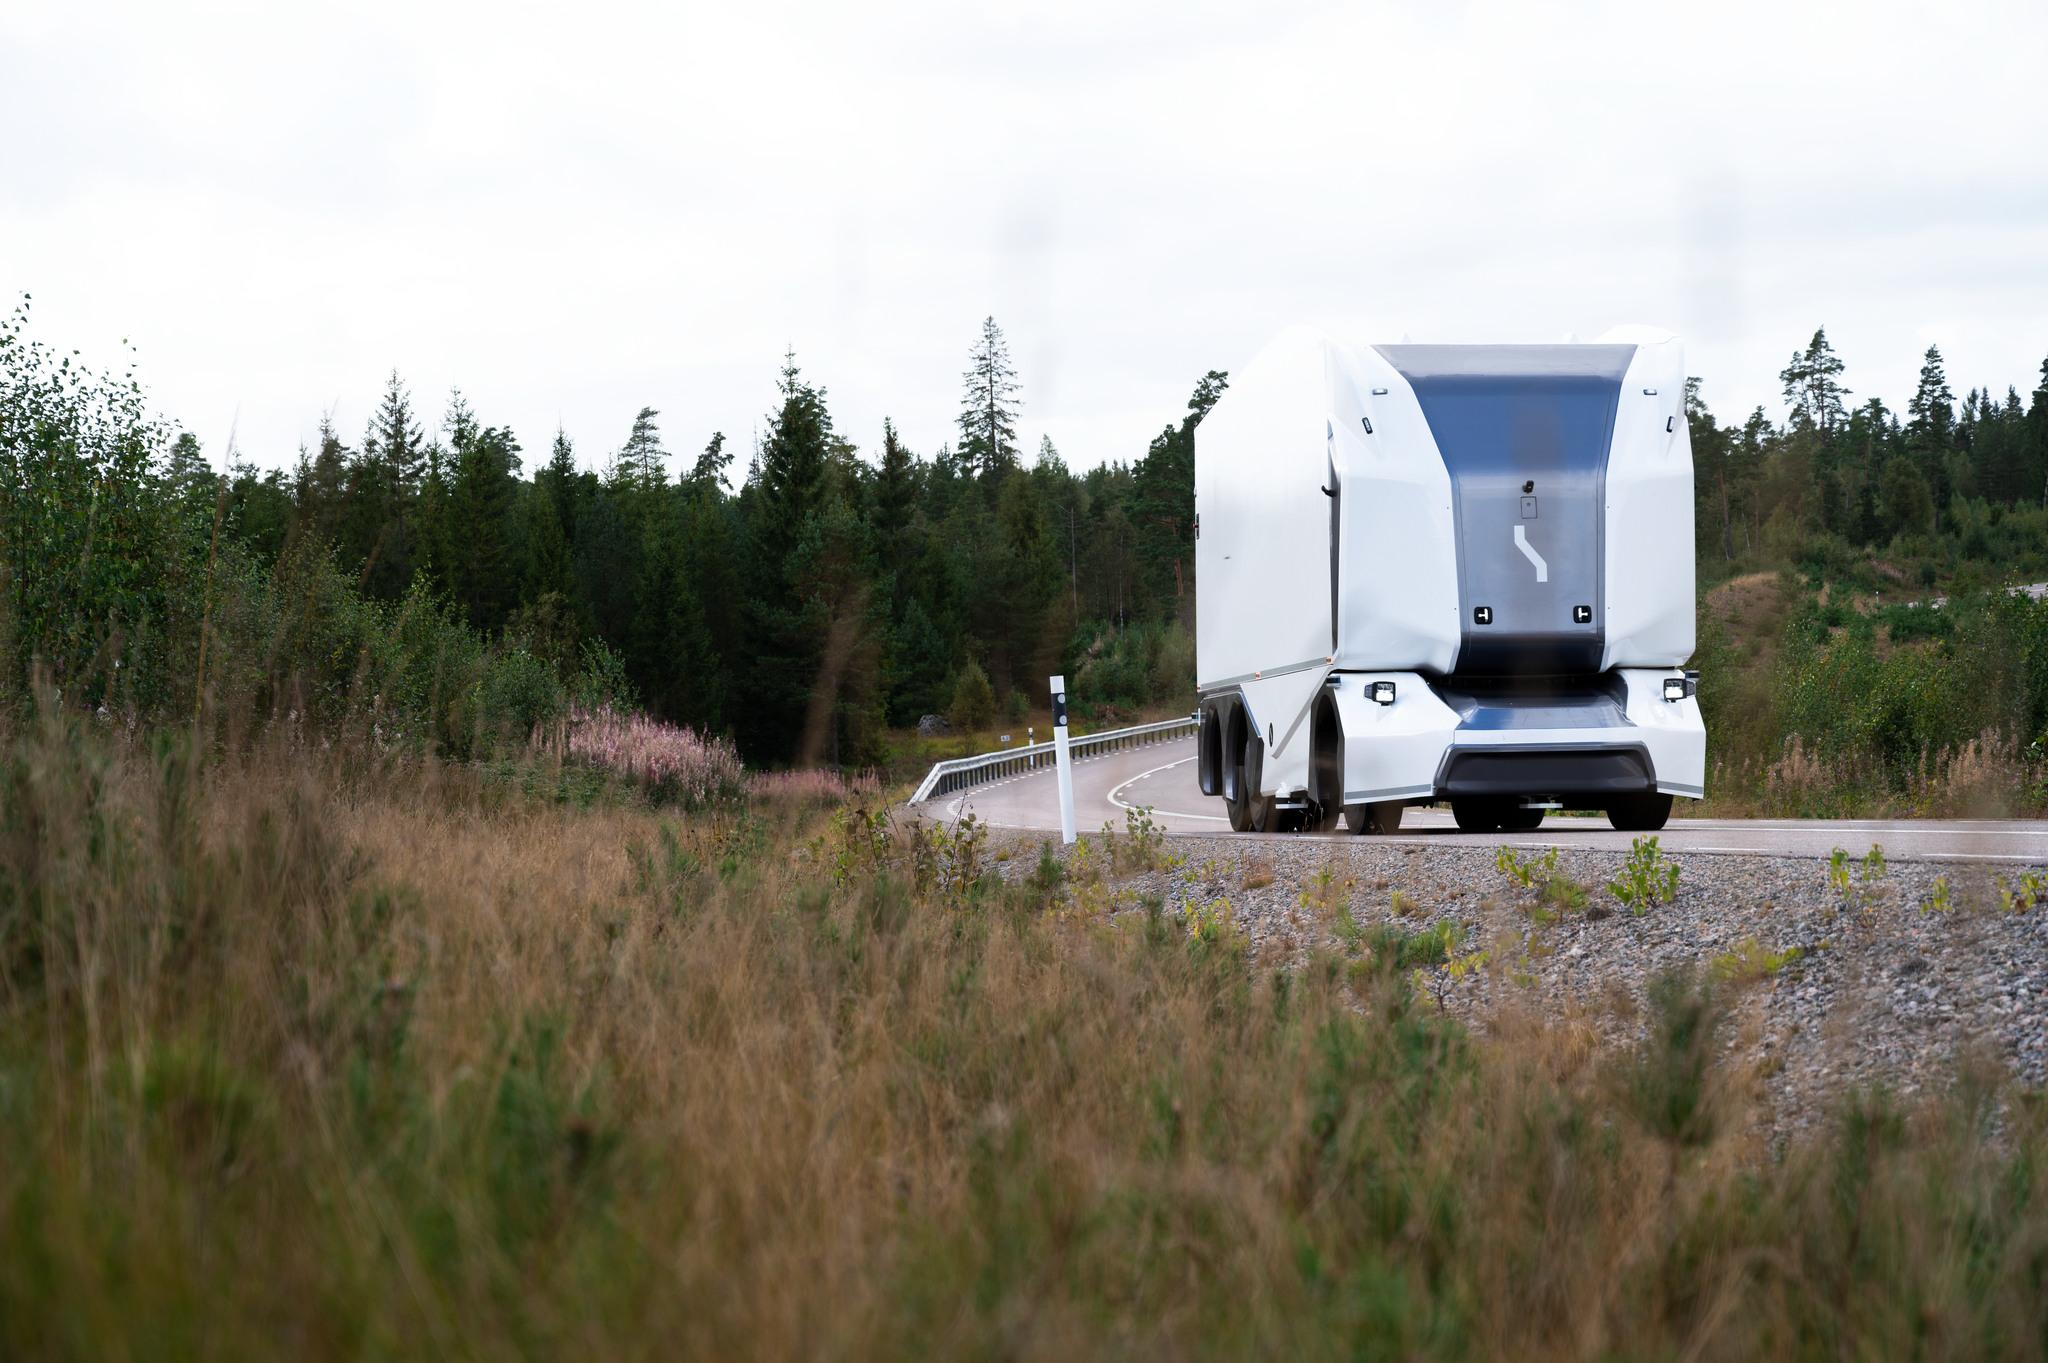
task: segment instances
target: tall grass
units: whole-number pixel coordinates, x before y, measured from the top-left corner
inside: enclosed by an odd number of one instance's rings
[[[1143,911],[1114,922],[1065,905],[1056,864],[1010,885],[977,876],[968,836],[842,816],[778,832],[741,809],[694,815],[526,802],[469,768],[388,760],[373,745],[260,749],[203,766],[182,736],[132,742],[48,706],[0,740],[0,1357],[1387,1357],[2039,1357],[2048,1343],[2048,1137],[2041,1105],[1969,1070],[1952,1099],[1916,1107],[1851,1095],[1827,1127],[1777,1153],[1757,1144],[1753,1077],[1726,1062],[1724,1001],[1696,978],[1663,984],[1633,1049],[1602,1049],[1583,1024],[1499,1013],[1478,1038],[1437,1015],[1392,972],[1332,955],[1289,970],[1248,959],[1240,938]]]
[[[743,784],[742,765],[732,742],[634,713],[621,713],[607,706],[591,710],[574,707],[558,725],[535,731],[536,746],[636,783],[655,803],[701,808],[737,799]]]

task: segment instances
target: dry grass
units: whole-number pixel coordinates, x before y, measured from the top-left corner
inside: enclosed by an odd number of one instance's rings
[[[1722,1006],[1704,985],[1674,978],[1654,1002],[1638,1051],[1608,1052],[1530,1016],[1500,1015],[1478,1041],[1439,1016],[1366,951],[1283,971],[1245,958],[1240,938],[1143,911],[1112,920],[1061,910],[1053,871],[1004,885],[978,877],[955,838],[850,816],[665,816],[627,805],[579,811],[541,804],[472,771],[269,752],[196,766],[176,740],[121,749],[57,720],[4,740],[0,770],[0,1357],[1232,1357],[2041,1356],[2048,1298],[2048,1134],[2032,1101],[1999,1107],[1987,1089],[1914,1113],[1860,1098],[1825,1136],[1775,1157],[1748,1143],[1749,1076],[1719,1066]]]

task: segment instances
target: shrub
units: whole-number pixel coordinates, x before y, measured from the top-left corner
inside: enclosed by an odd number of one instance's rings
[[[969,735],[985,730],[993,721],[995,714],[995,699],[988,677],[977,662],[970,658],[957,676],[947,716],[956,734]]]
[[[734,800],[743,792],[743,770],[735,749],[725,739],[706,739],[688,729],[666,724],[642,715],[622,715],[606,708],[594,712],[572,711],[555,741],[563,756],[612,772],[638,783],[652,801],[695,809]]]
[[[1621,903],[1639,915],[1655,904],[1672,902],[1676,895],[1680,873],[1679,865],[1662,853],[1656,835],[1635,837],[1623,869],[1606,886]]]

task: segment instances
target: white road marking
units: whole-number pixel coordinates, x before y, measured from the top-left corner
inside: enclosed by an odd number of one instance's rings
[[[1108,798],[1112,804],[1127,811],[1133,811],[1138,808],[1124,801],[1120,796],[1131,786],[1149,777],[1197,759],[1191,756],[1143,772],[1121,783],[1109,792]],[[1227,817],[1210,814],[1195,814],[1146,806],[1153,812],[1171,817],[1196,819],[1214,822],[1228,822]]]

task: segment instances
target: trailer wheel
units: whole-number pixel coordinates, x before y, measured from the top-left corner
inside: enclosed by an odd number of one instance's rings
[[[1452,815],[1460,831],[1476,833],[1500,831],[1502,807],[1496,800],[1468,798],[1451,800]]]
[[[1344,810],[1344,821],[1348,830],[1355,835],[1388,835],[1398,831],[1405,807],[1400,801],[1383,801],[1349,807]]]
[[[1527,808],[1510,806],[1502,811],[1500,827],[1503,831],[1516,832],[1526,832],[1533,831],[1540,827],[1546,812],[1540,808]]]
[[[1277,808],[1277,800],[1270,796],[1259,798],[1247,797],[1225,802],[1231,827],[1234,832],[1280,832],[1281,812]]]
[[[1607,810],[1609,821],[1616,830],[1634,832],[1653,832],[1662,829],[1668,820],[1673,805],[1673,796],[1663,793],[1644,793],[1617,799]]]
[[[1310,787],[1306,796],[1316,812],[1307,822],[1314,831],[1327,832],[1334,828],[1344,809],[1344,759],[1341,721],[1333,699],[1326,690],[1317,698],[1310,725]]]

